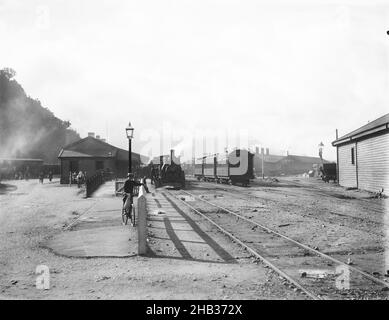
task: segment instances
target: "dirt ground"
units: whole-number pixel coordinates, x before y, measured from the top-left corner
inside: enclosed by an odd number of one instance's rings
[[[57,255],[44,245],[48,240],[64,232],[72,232],[63,230],[68,224],[91,208],[95,204],[96,198],[83,199],[77,188],[59,184],[57,180],[40,185],[36,180],[29,181],[11,181],[1,188],[0,199],[0,298],[5,299],[183,299],[305,299],[306,297],[296,292],[284,281],[267,268],[250,258],[248,254],[219,233],[208,226],[186,209],[182,208],[182,214],[190,216],[195,227],[200,232],[207,235],[233,257],[232,261],[207,261],[207,259],[178,258],[170,256],[163,240],[158,240],[158,221],[149,220],[150,234],[150,249],[160,255],[143,257],[137,256],[126,258],[74,258]],[[40,265],[47,265],[50,271],[50,290],[41,290],[36,287],[36,268]],[[199,254],[207,256],[207,253],[197,250]]]
[[[257,179],[248,187],[230,186],[199,182],[192,180],[191,185],[192,191],[204,199],[221,206],[226,207],[270,228],[342,261],[369,273],[382,280],[388,282],[389,274],[389,200],[385,198],[378,198],[373,194],[358,190],[347,190],[333,183],[329,184],[315,178],[289,177],[276,180],[267,180]],[[375,298],[370,296],[358,293],[357,298]],[[379,295],[387,299],[387,291]]]
[[[36,180],[26,181],[11,181],[0,187],[0,298],[5,299],[228,299],[302,299],[306,298],[228,239],[214,228],[177,201],[163,195],[161,190],[156,192],[160,204],[178,208],[181,213],[171,216],[169,221],[152,214],[157,208],[149,208],[149,245],[153,254],[145,257],[138,256],[122,258],[74,258],[57,255],[44,246],[47,241],[64,232],[64,228],[72,221],[89,210],[96,202],[95,198],[84,199],[77,188],[59,184],[58,180],[40,185]],[[355,190],[349,190],[314,179],[291,177],[276,181],[255,180],[249,188],[192,182],[187,185],[190,190],[226,207],[235,210],[295,239],[341,259],[352,259],[355,266],[387,281],[389,238],[388,199],[375,199],[371,194]],[[183,219],[190,224],[200,237],[221,247],[231,258],[213,262],[209,249],[202,249],[195,237],[187,240],[188,234],[178,228]],[[36,288],[36,269],[38,265],[47,265],[50,270],[50,290],[40,290]],[[167,239],[174,236],[168,231],[171,227],[186,239],[185,247],[172,247]],[[199,257],[188,256],[185,248]]]

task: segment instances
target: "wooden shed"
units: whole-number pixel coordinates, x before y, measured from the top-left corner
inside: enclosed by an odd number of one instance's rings
[[[339,185],[349,188],[355,188],[375,192],[380,192],[384,189],[383,193],[388,194],[389,188],[389,113],[339,138],[331,144],[337,148],[338,176]]]
[[[75,172],[82,171],[87,173],[87,177],[94,174],[98,171],[104,171],[110,174],[115,178],[123,178],[127,175],[128,169],[128,151],[118,148],[92,136],[89,136],[64,147],[60,152],[59,157],[61,164],[61,183],[69,183],[69,176],[70,172]],[[136,153],[132,153],[132,167],[134,172],[141,167],[143,157]]]

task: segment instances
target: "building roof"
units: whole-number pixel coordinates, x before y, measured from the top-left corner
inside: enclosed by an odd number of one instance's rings
[[[84,157],[95,157],[92,155],[75,151],[69,150],[62,150],[62,152],[60,154],[59,158],[64,158],[79,157],[83,158]]]
[[[320,163],[322,161],[325,163],[329,163],[329,161],[322,159],[324,160],[322,160],[318,157],[306,156],[293,155],[289,155],[285,157],[281,160],[297,161],[305,163],[313,163],[311,164]]]
[[[389,113],[388,113],[377,119],[368,123],[365,125],[345,135],[332,142],[332,145],[335,146],[344,143],[350,142],[350,141],[364,137],[370,134],[378,132],[383,130],[387,130],[389,127]]]
[[[264,155],[264,162],[273,163],[275,163],[279,161],[284,158],[286,157],[284,156],[276,155],[272,155],[268,154],[270,155]],[[261,159],[261,154],[259,154],[259,159]]]
[[[100,158],[116,158],[117,160],[128,161],[128,151],[118,148],[103,141],[99,139],[92,137],[88,136],[64,147],[60,152],[57,158],[89,158],[93,157]],[[141,156],[138,154],[133,152],[132,155],[134,161],[141,162]]]
[[[264,157],[264,161],[267,162],[275,163],[284,158],[284,156],[274,155],[265,155]]]
[[[41,159],[37,159],[21,158],[0,158],[0,161],[23,161],[38,162],[42,162],[45,160]]]

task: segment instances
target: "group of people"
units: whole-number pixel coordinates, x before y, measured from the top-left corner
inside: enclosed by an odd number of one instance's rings
[[[79,171],[78,173],[76,172],[70,172],[69,177],[69,184],[76,183],[79,189],[85,182],[86,180],[86,172]]]
[[[23,172],[21,171],[17,171],[19,172],[15,172],[14,176],[15,180],[24,180],[22,179],[28,180],[29,178],[29,172],[27,171]]]
[[[7,169],[7,168],[1,170],[3,178],[10,179],[20,180],[24,180],[28,181],[31,176],[30,171],[28,166],[25,168],[21,167],[21,168],[12,167],[14,168],[10,169],[11,168]]]
[[[45,175],[44,171],[40,171],[39,175],[38,176],[39,181],[42,185],[44,182],[44,178],[46,177],[46,173]],[[49,180],[51,182],[53,178],[53,174],[52,171],[49,171],[48,175],[47,173],[47,177]]]

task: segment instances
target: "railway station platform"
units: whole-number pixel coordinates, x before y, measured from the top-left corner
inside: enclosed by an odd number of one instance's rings
[[[94,193],[92,197],[84,200],[90,202],[90,206],[77,217],[63,228],[63,231],[47,242],[45,246],[57,254],[65,256],[82,258],[103,257],[128,257],[137,255],[137,234],[136,230],[128,225],[124,226],[122,224],[121,214],[122,202],[121,197],[116,197],[114,193],[114,182],[106,182]]]
[[[204,227],[201,228],[185,211],[182,204],[178,204],[176,199],[170,194],[169,190],[162,188],[156,190],[149,186],[151,193],[147,199],[148,219],[148,256],[154,257],[180,259],[206,262],[227,263],[234,263],[235,259],[219,244],[211,237],[208,234]]]
[[[121,197],[114,196],[114,182],[107,182],[89,199],[91,206],[72,221],[58,234],[48,241],[46,246],[57,254],[65,256],[82,258],[101,257],[129,257],[137,255],[138,249],[137,229],[129,225],[123,226],[121,219]],[[190,217],[184,205],[178,202],[167,188],[155,189],[153,185],[148,184],[150,192],[146,197],[147,217],[147,252],[146,257],[155,258],[165,258],[220,263],[234,263],[235,259],[224,248],[208,235],[207,231]],[[133,199],[136,207],[136,198]]]

